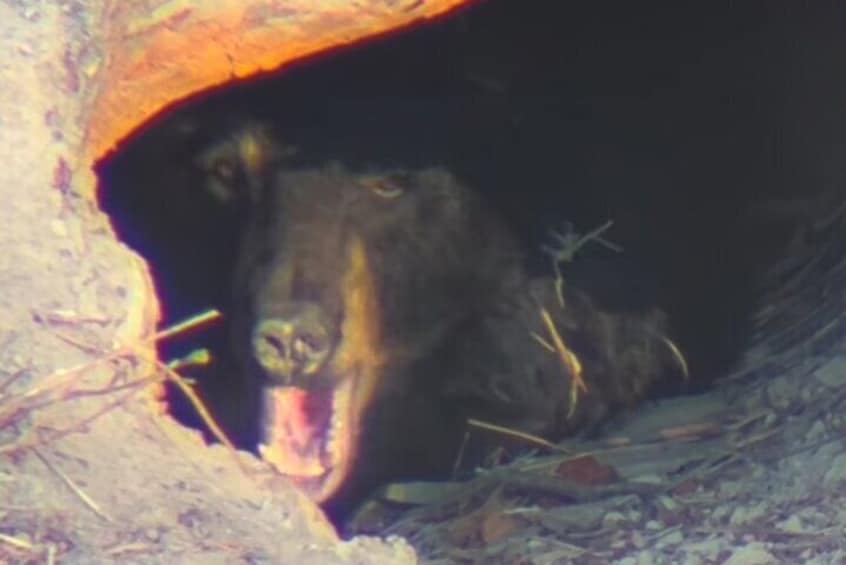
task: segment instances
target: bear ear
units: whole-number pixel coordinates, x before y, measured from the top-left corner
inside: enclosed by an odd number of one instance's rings
[[[257,202],[262,198],[265,182],[282,161],[296,153],[296,149],[282,144],[274,136],[269,125],[255,122],[248,122],[233,129],[221,139],[200,152],[195,161],[205,180],[205,189],[218,203],[229,204],[245,201]]]

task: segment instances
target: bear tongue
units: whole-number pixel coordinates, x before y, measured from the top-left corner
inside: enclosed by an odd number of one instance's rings
[[[353,379],[346,379],[333,389],[313,391],[295,387],[277,387],[264,389],[264,412],[262,420],[262,444],[258,446],[262,458],[269,462],[281,473],[287,476],[317,502],[325,501],[342,483],[350,467],[352,451],[352,404],[350,399],[353,389]]]

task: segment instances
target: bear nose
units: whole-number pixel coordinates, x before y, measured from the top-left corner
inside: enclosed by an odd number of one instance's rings
[[[329,355],[331,347],[330,334],[325,324],[311,315],[293,315],[286,317],[274,317],[261,320],[255,326],[252,342],[254,357],[270,379],[288,385],[303,385],[306,378],[317,373],[324,365]]]

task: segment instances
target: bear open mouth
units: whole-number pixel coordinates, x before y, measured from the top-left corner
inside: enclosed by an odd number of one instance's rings
[[[266,388],[263,393],[264,412],[262,420],[262,442],[258,447],[262,457],[290,479],[314,501],[323,502],[337,490],[347,476],[353,460],[355,431],[359,424],[353,406],[352,398],[355,378],[345,378],[336,387],[318,390],[308,390],[297,387],[278,387]]]
[[[362,420],[372,401],[388,356],[382,344],[378,299],[364,244],[360,238],[353,237],[349,246],[347,265],[342,282],[344,314],[340,332],[342,337],[328,365],[324,370],[328,381],[336,383],[333,387],[310,389],[288,386],[265,388],[263,392],[262,441],[259,447],[260,456],[286,475],[314,501],[321,503],[329,499],[347,479],[355,459]]]

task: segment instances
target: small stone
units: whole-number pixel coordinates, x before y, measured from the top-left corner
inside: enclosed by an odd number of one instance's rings
[[[806,441],[812,442],[820,439],[826,435],[826,428],[825,424],[821,421],[817,419],[806,434]]]
[[[585,531],[599,527],[605,514],[605,508],[598,504],[585,504],[579,505],[565,506],[558,509],[550,509],[542,515],[540,519],[542,523],[550,523],[553,528],[557,527],[569,530]]]
[[[629,540],[624,538],[620,538],[611,542],[610,545],[611,549],[619,550],[621,549],[625,549],[629,548],[630,544]]]
[[[652,531],[659,531],[665,528],[665,526],[662,522],[655,520],[649,520],[645,525],[645,529]]]
[[[846,481],[846,454],[841,454],[832,460],[830,467],[823,477],[823,482],[826,487],[835,487]]]
[[[778,560],[759,543],[751,543],[745,547],[735,550],[729,558],[725,561],[724,565],[768,565],[778,563]]]
[[[645,551],[641,551],[637,557],[637,565],[653,565],[654,561],[651,552]]]
[[[17,369],[26,367],[30,363],[26,358],[19,354],[13,354],[10,359],[10,365]]]
[[[814,378],[820,382],[831,388],[841,388],[846,381],[846,359],[842,357],[834,359],[827,364],[817,369],[814,374]]]
[[[602,520],[604,526],[614,526],[626,522],[626,517],[620,512],[616,511],[612,511],[605,514]]]
[[[633,483],[650,485],[663,485],[666,481],[664,478],[657,474],[644,474],[633,478],[632,481]]]
[[[831,442],[823,445],[814,453],[814,458],[818,459],[827,460],[833,459],[843,452],[843,445],[839,442]],[[839,425],[834,418],[831,422],[833,428],[837,429]]]
[[[684,536],[680,530],[677,529],[664,536],[656,543],[656,547],[661,548],[678,545],[684,542],[685,540]]]
[[[825,528],[831,525],[831,520],[827,515],[814,508],[806,508],[798,512],[797,516],[801,519],[803,524],[819,529]]]
[[[626,517],[629,522],[640,522],[643,517],[642,512],[632,509],[627,512]]]
[[[50,223],[50,228],[53,234],[59,237],[64,238],[68,237],[68,230],[66,224],[62,221],[58,219],[53,219]]]
[[[764,517],[766,513],[763,503],[759,505],[754,507],[738,507],[732,514],[729,520],[730,524],[736,526],[744,525],[755,521]]]
[[[711,522],[720,522],[724,520],[731,512],[731,508],[727,505],[721,505],[714,509],[714,510],[711,514]]]
[[[767,388],[767,394],[772,405],[777,408],[787,408],[790,404],[792,397],[794,399],[793,390],[788,381],[785,377],[780,377],[775,379],[771,380]]]
[[[785,532],[797,534],[804,533],[805,529],[801,520],[798,516],[794,515],[789,518],[778,523],[777,526],[779,529]]]
[[[727,498],[734,498],[744,490],[739,481],[725,481],[719,484],[720,497],[724,499]]]
[[[715,537],[710,539],[699,541],[693,541],[686,544],[685,548],[689,553],[697,555],[707,562],[716,562],[717,558],[726,548],[730,541],[723,537]]]
[[[668,496],[661,495],[658,500],[661,505],[668,511],[674,511],[678,510],[679,506],[677,502],[673,498]]]

